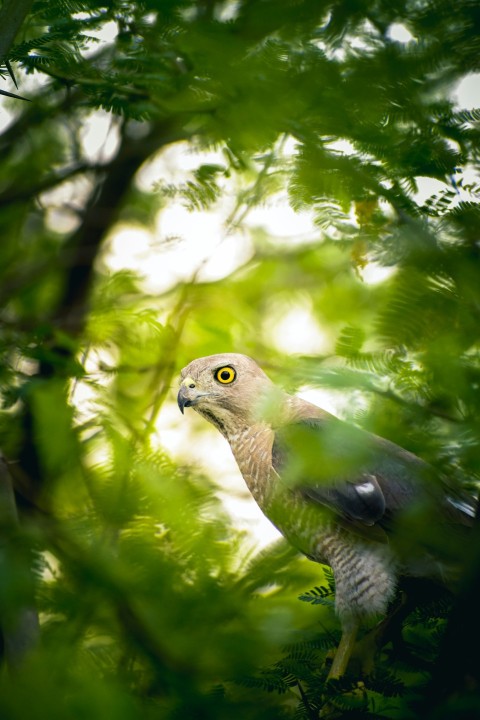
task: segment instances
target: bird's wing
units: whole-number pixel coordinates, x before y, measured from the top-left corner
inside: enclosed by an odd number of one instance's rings
[[[387,523],[392,516],[409,506],[419,492],[423,479],[429,472],[428,465],[415,456],[392,443],[343,422],[332,416],[299,420],[276,430],[272,453],[272,464],[275,471],[292,487],[311,500],[327,507],[346,521],[366,526]]]
[[[327,413],[309,414],[310,405],[305,403],[302,414],[289,424],[276,429],[272,452],[272,467],[287,484],[308,499],[330,509],[344,526],[372,539],[381,539],[379,531],[390,530],[396,519],[417,509],[422,513],[426,523],[430,519],[442,519],[442,527],[472,526],[476,510],[477,501],[452,481],[440,475],[423,460],[390,441],[350,425]]]
[[[365,473],[360,475],[355,481],[336,481],[331,486],[323,485],[308,486],[301,488],[303,495],[328,507],[348,519],[359,521],[367,525],[373,525],[384,517],[386,505],[384,495],[374,474]]]

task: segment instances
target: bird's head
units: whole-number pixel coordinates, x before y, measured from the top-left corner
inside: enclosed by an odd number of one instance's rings
[[[195,359],[181,371],[181,383],[177,401],[182,414],[186,407],[191,407],[213,424],[225,435],[235,432],[242,425],[250,425],[259,419],[258,409],[263,400],[275,386],[254,360],[244,355],[232,353],[225,353]]]

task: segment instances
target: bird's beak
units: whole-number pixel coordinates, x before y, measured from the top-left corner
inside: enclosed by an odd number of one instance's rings
[[[191,400],[187,396],[187,389],[182,385],[178,393],[177,398],[177,402],[180,410],[183,415],[185,407],[191,406]]]
[[[177,403],[182,414],[184,414],[184,408],[195,405],[199,397],[199,393],[196,387],[196,384],[191,377],[186,377],[182,382],[177,397]]]

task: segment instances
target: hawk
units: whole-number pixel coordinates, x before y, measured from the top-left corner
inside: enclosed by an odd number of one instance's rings
[[[225,353],[196,359],[182,370],[178,402],[181,412],[190,407],[215,426],[227,440],[250,492],[264,513],[292,545],[311,559],[331,567],[335,577],[335,606],[342,625],[342,636],[328,677],[338,677],[345,672],[360,624],[371,616],[384,615],[395,593],[400,574],[446,579],[454,554],[453,543],[472,522],[475,511],[472,501],[437,475],[426,462],[394,443],[344,422],[316,406],[275,386],[253,359],[241,354]]]

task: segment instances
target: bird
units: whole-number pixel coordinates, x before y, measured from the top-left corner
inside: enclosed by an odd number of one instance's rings
[[[251,357],[237,353],[222,353],[194,359],[182,371],[177,399],[180,412],[190,407],[215,427],[227,440],[249,491],[265,515],[295,548],[312,560],[330,566],[335,577],[335,609],[340,621],[342,633],[327,679],[337,678],[345,674],[354,648],[360,626],[371,618],[385,615],[394,598],[400,576],[426,577],[446,583],[455,573],[456,550],[475,517],[475,503],[473,498],[437,472],[423,459],[390,441],[340,419],[321,408],[278,387]]]

